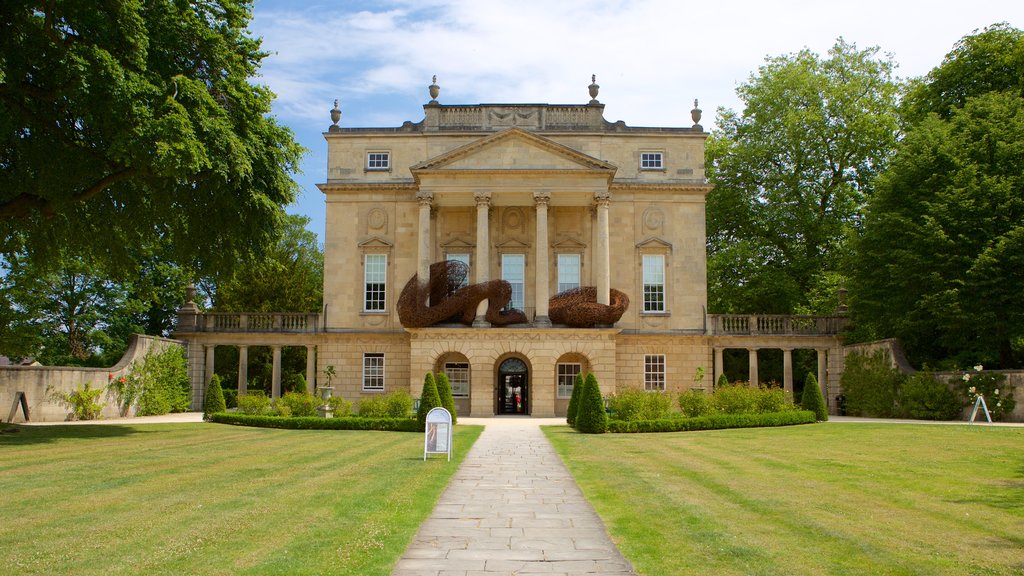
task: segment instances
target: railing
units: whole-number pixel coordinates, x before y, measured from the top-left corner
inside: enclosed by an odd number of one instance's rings
[[[197,315],[195,326],[196,332],[317,332],[319,328],[319,314],[299,313],[203,313]]]
[[[709,333],[717,335],[805,335],[810,336],[837,335],[844,329],[848,321],[847,316],[775,315],[708,315],[709,325]]]

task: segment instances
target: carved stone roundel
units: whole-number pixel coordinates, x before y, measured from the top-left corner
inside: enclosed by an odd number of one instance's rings
[[[652,207],[647,209],[644,213],[643,218],[644,227],[649,231],[656,231],[660,230],[664,223],[664,214],[661,209]]]
[[[387,225],[387,214],[382,208],[375,208],[370,210],[367,216],[367,224],[369,229],[372,230],[379,231],[385,229]]]
[[[522,211],[516,207],[506,208],[503,217],[503,225],[506,231],[514,231],[522,229],[524,224],[524,217]]]

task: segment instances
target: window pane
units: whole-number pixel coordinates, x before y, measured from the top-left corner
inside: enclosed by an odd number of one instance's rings
[[[644,370],[645,390],[652,391],[663,391],[665,388],[665,355],[645,355],[644,366]]]
[[[665,280],[664,255],[643,255],[642,260],[644,311],[651,312],[665,312]]]
[[[507,308],[513,308],[521,310],[524,308],[525,259],[525,255],[521,254],[504,254],[502,257],[502,279],[510,283],[512,290],[512,298]]]
[[[558,276],[558,283],[557,292],[561,292],[580,287],[580,254],[559,254],[557,262]]]
[[[367,169],[389,169],[389,153],[385,152],[372,152],[367,154]]]
[[[557,397],[563,399],[571,397],[576,375],[581,372],[581,363],[561,363],[557,365]]]
[[[453,397],[468,397],[470,388],[469,371],[469,363],[446,363],[444,366],[444,373],[448,376],[452,391]]]
[[[384,390],[384,353],[365,353],[363,357],[363,390],[371,391]]]
[[[462,253],[451,253],[446,256],[447,261],[456,261],[465,264],[467,271],[467,275],[457,288],[461,288],[469,285],[470,276],[469,275],[470,255]]]
[[[383,254],[366,254],[364,260],[364,311],[384,311],[386,300],[386,280],[387,256]]]

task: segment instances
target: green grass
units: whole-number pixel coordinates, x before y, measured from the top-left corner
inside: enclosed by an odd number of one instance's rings
[[[641,575],[658,576],[697,574],[734,575],[1024,575],[1024,428],[834,423],[787,428],[726,430],[703,432],[590,436],[575,433],[566,427],[546,427],[547,434],[623,552]]]
[[[15,574],[211,574],[288,574],[387,575],[433,507],[443,488],[482,429],[464,426],[455,427],[453,462],[435,456],[423,463],[423,435],[392,432],[275,430],[206,424],[93,426],[17,427],[15,432],[0,435],[0,572]]]

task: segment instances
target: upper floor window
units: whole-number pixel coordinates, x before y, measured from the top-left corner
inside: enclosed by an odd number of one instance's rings
[[[390,170],[390,152],[368,152],[367,157],[367,170]]]
[[[661,254],[644,254],[642,258],[643,306],[643,312],[665,312],[665,256]]]
[[[520,310],[524,309],[525,264],[525,254],[503,254],[501,262],[502,270],[502,279],[506,281],[511,285],[512,291],[512,296],[507,308],[512,308]]]
[[[558,283],[557,292],[561,292],[580,287],[580,254],[559,254],[557,258],[557,265]]]
[[[660,170],[664,169],[663,152],[640,152],[640,168],[643,170]]]
[[[448,377],[452,392],[453,397],[468,397],[470,389],[470,368],[468,363],[456,362],[444,363],[444,372]]]
[[[661,354],[644,355],[644,376],[645,390],[650,391],[665,391],[665,380],[666,371],[665,356]]]
[[[364,254],[364,312],[382,312],[386,310],[386,288],[387,254]]]
[[[364,353],[363,358],[363,380],[362,389],[365,391],[384,391],[384,353]]]

